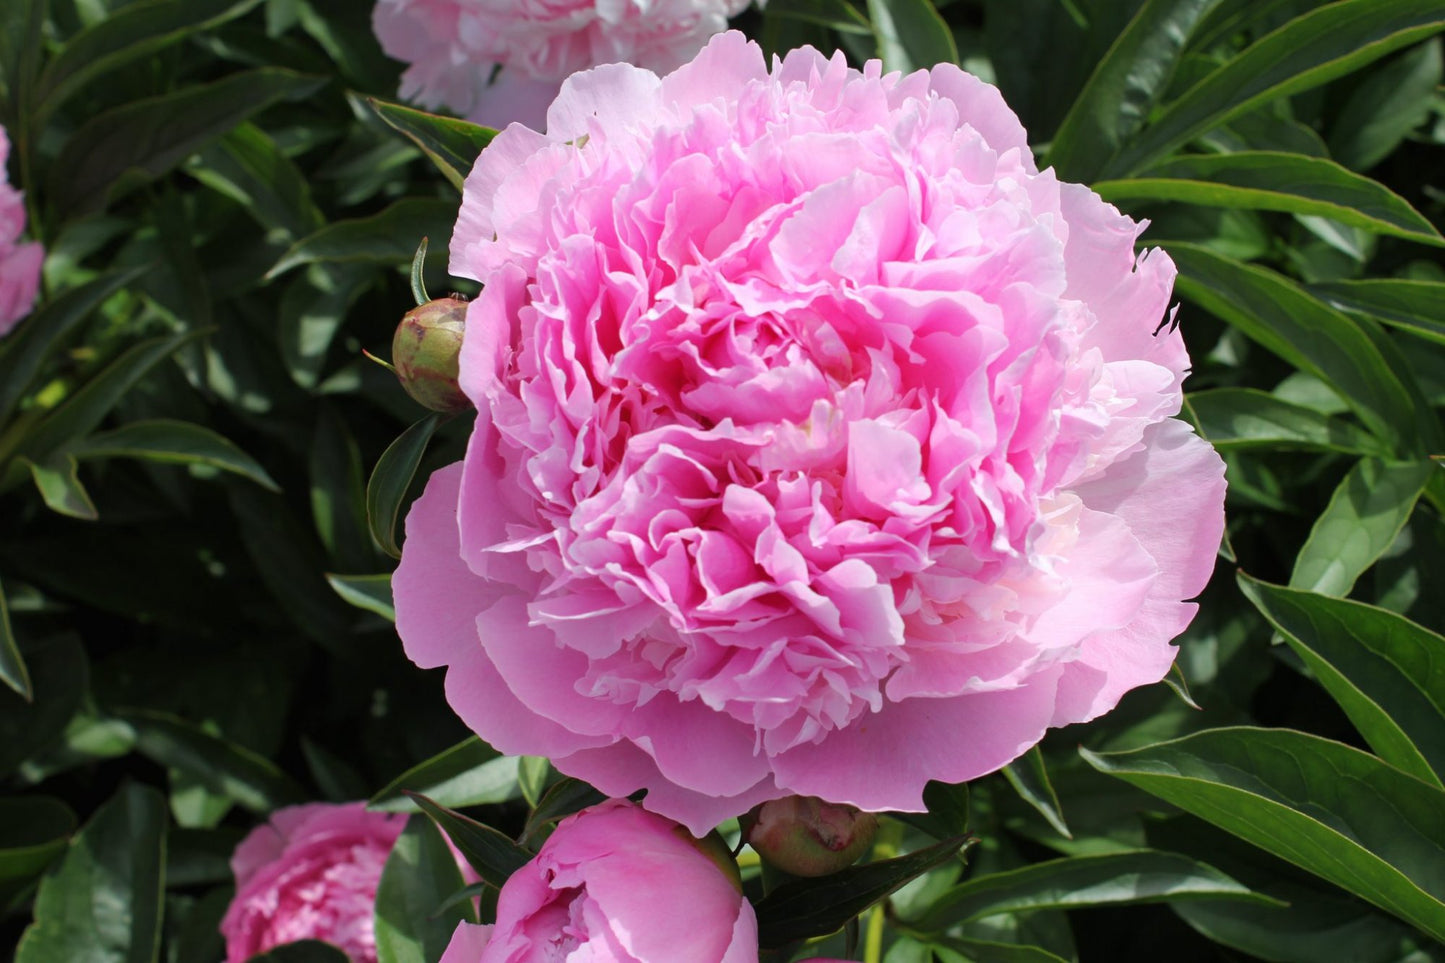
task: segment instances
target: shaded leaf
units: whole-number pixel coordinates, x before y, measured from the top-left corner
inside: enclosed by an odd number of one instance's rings
[[[304,940],[277,946],[268,951],[250,957],[247,963],[351,963],[350,958],[336,946],[316,940]]]
[[[273,278],[296,267],[315,262],[359,262],[390,265],[410,263],[418,243],[422,237],[449,239],[457,211],[457,203],[431,198],[412,197],[398,200],[379,213],[367,217],[335,222],[296,242],[268,272],[267,277]],[[445,243],[436,245],[443,250]]]
[[[590,806],[596,805],[606,800],[606,796],[587,783],[571,777],[563,777],[543,794],[528,816],[520,841],[524,845],[547,825]]]
[[[1005,777],[1022,799],[1034,808],[1058,833],[1066,838],[1072,838],[1062,813],[1058,798],[1050,781],[1042,751],[1036,745],[1021,757],[1002,769]]]
[[[1391,154],[1408,134],[1423,123],[1430,115],[1437,87],[1442,81],[1441,41],[1437,38],[1401,54],[1356,84],[1345,103],[1333,117],[1329,143],[1331,155],[1341,164],[1359,170],[1369,169]]]
[[[1240,573],[1240,589],[1280,633],[1339,704],[1374,751],[1387,762],[1420,779],[1442,787],[1445,774],[1445,638],[1395,613],[1369,605],[1271,585]]]
[[[514,872],[530,861],[531,855],[499,831],[439,805],[425,796],[413,793],[411,797],[417,805],[450,839],[482,880],[499,889]]]
[[[1356,281],[1323,282],[1311,285],[1310,290],[1335,308],[1369,315],[1384,323],[1445,345],[1445,283],[1433,281],[1393,279],[1367,279]]]
[[[93,963],[154,963],[160,947],[167,822],[165,802],[156,789],[129,783],[99,809],[73,841],[57,872],[42,881],[36,898],[33,923],[25,930],[16,953],[16,963],[55,963],[60,960]]]
[[[8,605],[3,587],[0,584],[0,680],[28,702],[33,698],[31,680],[11,625]]]
[[[1204,206],[1277,211],[1328,218],[1351,227],[1439,246],[1445,243],[1438,230],[1406,201],[1381,183],[1353,172],[1328,159],[1268,151],[1249,151],[1217,155],[1191,155],[1170,159],[1133,178],[1098,182],[1092,186],[1104,199],[1113,202],[1128,200],[1175,201]]]
[[[899,70],[908,73],[918,69],[927,69],[938,63],[957,63],[958,53],[952,34],[935,7],[929,0],[868,0],[867,7],[877,41],[877,52],[885,71]]]
[[[1167,106],[1149,127],[1110,160],[1101,173],[1106,177],[1118,177],[1139,171],[1206,131],[1271,100],[1301,93],[1358,69],[1398,49],[1424,39],[1445,28],[1445,13],[1437,0],[1343,0],[1307,12],[1264,37],[1199,81],[1177,100]]]
[[[1128,752],[1101,754],[1080,750],[1090,764],[1135,785],[1353,893],[1410,922],[1437,939],[1445,939],[1445,881],[1438,868],[1445,863],[1445,793],[1361,751],[1305,733],[1242,727],[1212,730]]]
[[[1358,454],[1378,453],[1379,443],[1351,422],[1282,400],[1266,392],[1241,388],[1221,388],[1189,394],[1185,413],[1215,448],[1292,448]]]
[[[391,587],[391,577],[389,573],[373,575],[342,575],[327,573],[326,580],[340,596],[351,605],[380,615],[390,621],[395,621],[395,612]]]
[[[78,477],[78,465],[75,458],[65,453],[57,453],[39,462],[23,459],[47,507],[60,514],[84,520],[95,520],[99,517],[96,508]]]
[[[367,102],[382,120],[416,144],[457,191],[461,191],[465,181],[480,153],[497,134],[496,130],[455,118],[438,115],[370,97]]]
[[[389,555],[399,559],[401,552],[396,540],[395,529],[404,501],[432,435],[443,418],[434,412],[417,421],[390,445],[378,460],[366,487],[366,513],[372,536],[378,545]]]
[[[466,885],[453,855],[433,823],[424,816],[413,815],[391,850],[378,884],[375,905],[375,937],[379,963],[428,963],[440,959],[459,921],[475,922],[467,902],[448,904],[449,897]]]
[[[371,809],[389,812],[414,812],[417,806],[405,795],[409,791],[424,795],[445,806],[460,807],[505,801],[519,796],[517,757],[504,757],[477,737],[470,737],[409,769],[372,796],[368,804]]]
[[[0,893],[11,886],[34,878],[44,871],[66,848],[67,843],[76,826],[76,818],[70,807],[58,799],[46,796],[15,796],[0,798]]]
[[[756,905],[760,944],[764,947],[774,947],[835,932],[849,920],[916,877],[957,857],[967,842],[964,837],[954,837],[929,847],[893,859],[851,867],[829,876],[811,879],[794,879],[781,884]]]
[[[30,701],[8,689],[0,689],[0,776],[7,775],[39,751],[60,740],[67,725],[76,714],[88,689],[88,663],[84,649],[72,635],[61,635],[26,645],[22,652],[31,683],[33,697]]]
[[[1323,513],[1317,519],[1306,542],[1297,556],[1289,586],[1342,597],[1350,592],[1359,576],[1388,549],[1406,523],[1430,475],[1441,470],[1430,462],[1389,462],[1367,457],[1356,464],[1337,487]]]
[[[125,457],[163,463],[200,465],[240,475],[271,491],[280,491],[279,487],[261,465],[230,441],[209,428],[191,423],[166,419],[133,422],[108,432],[98,433],[66,445],[62,451],[77,459]]]

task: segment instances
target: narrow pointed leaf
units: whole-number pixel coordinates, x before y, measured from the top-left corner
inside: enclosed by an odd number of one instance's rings
[[[1016,870],[988,874],[960,884],[938,898],[916,925],[925,931],[942,930],[962,921],[1000,913],[1208,899],[1235,899],[1274,903],[1213,867],[1173,852],[1140,851],[1071,857],[1032,864]]]
[[[1410,516],[1431,474],[1442,470],[1430,462],[1387,462],[1373,458],[1361,459],[1339,484],[1297,557],[1289,586],[1333,596],[1348,595],[1358,578],[1390,547]]]
[[[1041,947],[1015,943],[1006,943],[956,937],[943,937],[938,940],[938,945],[957,951],[970,963],[1069,963],[1066,959]]]
[[[296,267],[315,262],[342,263],[350,262],[386,265],[409,264],[421,237],[449,239],[457,211],[456,203],[430,198],[413,197],[400,199],[378,213],[367,217],[335,222],[296,242],[268,272],[267,278],[274,278]],[[436,246],[445,251],[445,243]]]
[[[452,807],[461,807],[508,801],[520,795],[518,780],[519,761],[517,757],[505,757],[477,737],[470,737],[407,770],[371,797],[369,808],[389,812],[414,812],[417,806],[406,793],[411,792],[424,795],[441,805]]]
[[[1268,151],[1246,151],[1237,153],[1175,157],[1134,178],[1098,182],[1092,186],[1104,199],[1113,202],[1125,200],[1175,201],[1201,206],[1276,211],[1327,218],[1348,226],[1437,246],[1445,245],[1439,231],[1404,199],[1379,182],[1353,172],[1328,159]]]
[[[1220,449],[1242,448],[1297,449],[1359,454],[1380,454],[1379,443],[1353,423],[1288,402],[1257,389],[1219,388],[1190,394],[1186,412],[1204,437]]]
[[[1297,368],[1324,380],[1353,408],[1373,433],[1388,441],[1397,450],[1410,450],[1419,444],[1412,429],[1416,416],[1414,401],[1377,346],[1355,321],[1325,305],[1289,279],[1272,271],[1226,258],[1195,244],[1171,243],[1166,247],[1180,269],[1176,290],[1188,300],[1198,303]]]
[[[65,453],[78,459],[125,457],[161,463],[200,465],[240,475],[271,491],[279,492],[280,488],[261,465],[230,441],[212,430],[196,424],[168,419],[132,422],[117,429],[93,435],[65,446]]]
[[[954,837],[929,847],[893,859],[852,867],[826,877],[791,880],[778,886],[756,905],[760,944],[765,947],[774,947],[835,932],[852,918],[918,876],[957,857],[966,843],[965,837]]]
[[[411,794],[412,798],[425,814],[448,836],[470,865],[484,881],[499,889],[512,874],[531,859],[531,855],[502,833],[494,829],[437,804],[426,796]]]
[[[431,437],[443,418],[440,414],[430,414],[412,425],[387,448],[378,461],[367,484],[366,495],[366,512],[372,536],[384,552],[399,559],[401,552],[396,537],[396,524],[411,485]]]
[[[1086,182],[1094,180],[1106,161],[1141,127],[1169,83],[1193,29],[1217,6],[1220,0],[1147,0],[1112,44],[1073,103],[1053,139],[1045,166],[1054,166],[1062,179]]]
[[[1039,747],[1035,746],[1022,757],[1004,768],[1005,777],[1022,799],[1039,812],[1056,831],[1066,838],[1072,838],[1062,813],[1058,798],[1049,779],[1045,761]]]
[[[450,897],[466,885],[454,856],[435,826],[425,816],[413,815],[389,855],[377,887],[374,918],[378,963],[427,963],[440,959],[458,923],[475,921],[468,902],[449,903]]]
[[[1374,751],[1387,762],[1424,781],[1445,787],[1445,766],[1445,638],[1391,611],[1364,604],[1273,585],[1239,574],[1239,585],[1245,594],[1304,661],[1345,712]]]
[[[24,932],[15,956],[16,963],[50,963],[85,960],[89,963],[153,963],[160,950],[166,843],[167,819],[165,800],[155,789],[129,783],[101,807],[73,841],[58,870],[42,881],[36,898],[33,923]]]
[[[1445,939],[1445,823],[1445,792],[1396,769],[1370,754],[1309,734],[1285,730],[1240,727],[1212,730],[1128,752],[1103,754],[1080,750],[1091,766],[1129,782],[1404,919],[1436,939]]]
[[[0,587],[0,680],[28,702],[34,697],[30,676],[12,629],[7,601],[2,584]]]
[[[429,113],[371,97],[367,102],[386,123],[416,144],[459,192],[481,152],[497,134],[496,130],[461,120]]]
[[[898,70],[907,73],[917,69],[927,69],[936,64],[958,62],[958,52],[951,32],[930,0],[868,0],[867,6],[877,40],[878,55],[886,71]]]
[[[99,517],[93,502],[78,477],[78,465],[75,458],[67,454],[59,453],[39,462],[23,459],[47,507],[60,514],[79,519],[93,521]]]
[[[1436,39],[1404,52],[1354,85],[1348,98],[1333,119],[1329,146],[1331,155],[1344,166],[1366,171],[1393,153],[1407,136],[1429,118],[1442,78],[1442,53],[1440,40]]]
[[[607,797],[587,783],[571,777],[564,777],[545,792],[529,815],[519,842],[525,844],[544,826],[587,807],[603,802]]]
[[[1203,133],[1266,102],[1306,91],[1358,69],[1397,50],[1445,30],[1445,10],[1437,0],[1346,0],[1321,6],[1288,22],[1212,72],[1166,108],[1160,116],[1106,165],[1103,172],[1106,177],[1118,177],[1138,172]]]
[[[67,843],[76,826],[76,818],[70,807],[58,799],[46,796],[0,796],[0,893],[39,876],[66,848]]]
[[[1311,291],[1337,309],[1369,315],[1384,323],[1440,344],[1445,344],[1445,282],[1394,279],[1367,279],[1356,281],[1323,282],[1311,286]]]
[[[358,608],[373,612],[391,621],[395,622],[395,611],[392,594],[390,574],[364,575],[341,575],[327,572],[326,579],[332,587],[345,601]]]

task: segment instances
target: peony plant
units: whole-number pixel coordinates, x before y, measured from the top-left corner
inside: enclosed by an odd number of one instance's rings
[[[646,789],[644,805],[701,833],[763,801],[795,793],[873,811],[921,811],[927,781],[962,782],[999,769],[1037,743],[1048,728],[1089,720],[1168,672],[1223,533],[1223,462],[1177,415],[1188,358],[1169,305],[1175,267],[1162,251],[1133,252],[1141,227],[1087,189],[1036,168],[1022,128],[995,88],[949,64],[904,76],[797,49],[769,69],[758,46],[730,32],[669,76],[619,64],[572,76],[548,112],[547,134],[512,126],[482,154],[467,180],[451,248],[451,271],[485,285],[468,309],[458,383],[479,410],[464,462],[436,472],[408,516],[406,548],[394,579],[398,630],[414,662],[447,668],[447,698],[465,722],[503,752],[540,755],[615,797]]]

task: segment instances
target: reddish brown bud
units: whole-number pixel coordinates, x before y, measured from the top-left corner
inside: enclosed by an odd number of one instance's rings
[[[434,411],[453,412],[470,407],[471,403],[458,387],[459,361],[467,303],[457,298],[440,298],[426,303],[408,312],[397,327],[392,346],[393,364],[404,389],[418,403]]]
[[[797,876],[813,877],[828,875],[851,865],[870,847],[877,828],[877,816],[849,806],[828,803],[814,797],[791,796],[763,803],[741,819],[744,838],[764,860],[782,870]]]

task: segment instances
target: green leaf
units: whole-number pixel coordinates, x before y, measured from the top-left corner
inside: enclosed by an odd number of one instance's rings
[[[116,713],[117,717],[130,725],[136,735],[136,751],[160,764],[180,771],[211,793],[228,798],[252,812],[264,814],[282,806],[299,803],[305,798],[299,787],[283,772],[264,757],[175,716],[149,710],[133,709]]]
[[[103,275],[83,285],[70,289],[46,303],[21,326],[0,343],[0,424],[6,423],[16,403],[33,384],[44,364],[63,344],[66,337],[111,295],[145,272],[148,268],[140,267]]]
[[[1190,419],[1209,442],[1220,449],[1285,448],[1359,454],[1378,454],[1379,443],[1351,422],[1282,400],[1266,392],[1240,388],[1219,388],[1188,395]]]
[[[1237,899],[1276,904],[1211,866],[1172,852],[1139,851],[1070,857],[1033,864],[1015,870],[987,874],[964,882],[940,896],[914,926],[925,931],[942,931],[957,923],[999,913],[1210,899]]]
[[[383,551],[398,559],[402,553],[396,541],[396,523],[406,497],[431,437],[443,418],[439,413],[432,413],[414,423],[386,449],[376,464],[366,487],[366,513],[372,536]]]
[[[1204,77],[1177,100],[1167,106],[1155,121],[1105,165],[1101,173],[1110,179],[1132,174],[1150,165],[1206,131],[1271,100],[1301,93],[1358,69],[1398,49],[1424,39],[1445,28],[1445,14],[1438,0],[1345,0],[1319,7],[1285,24]]]
[[[545,789],[547,781],[552,771],[550,762],[546,757],[534,756],[523,756],[518,758],[518,786],[523,798],[531,808],[536,808]]]
[[[760,945],[770,948],[835,932],[855,916],[915,878],[958,857],[960,849],[966,845],[965,837],[955,837],[897,858],[851,867],[826,877],[790,880],[778,886],[756,905]]]
[[[340,596],[351,605],[380,615],[390,621],[395,622],[395,611],[391,587],[391,575],[387,573],[374,575],[342,575],[327,573],[326,580]]]
[[[1181,271],[1175,287],[1183,297],[1204,307],[1297,368],[1326,382],[1353,408],[1373,433],[1391,443],[1395,451],[1410,450],[1419,443],[1409,428],[1415,424],[1416,411],[1412,398],[1371,338],[1353,320],[1322,303],[1284,276],[1257,266],[1243,264],[1193,244],[1171,242],[1167,249]]]
[[[1066,959],[1038,946],[951,937],[943,937],[938,941],[940,945],[959,952],[968,963],[1067,963]]]
[[[354,302],[375,279],[369,266],[354,264],[318,264],[309,265],[305,272],[290,281],[281,297],[278,326],[282,357],[293,380],[308,391],[317,389],[332,345]]]
[[[525,844],[545,826],[589,806],[603,802],[607,797],[589,784],[571,777],[564,777],[547,790],[532,809],[520,838],[520,843]]]
[[[931,780],[925,786],[923,798],[926,809],[925,813],[893,813],[894,817],[911,825],[939,840],[944,840],[964,835],[968,832],[970,824],[970,797],[967,783],[952,784]]]
[[[84,649],[72,635],[61,635],[26,645],[23,653],[33,692],[32,700],[0,688],[0,776],[6,776],[35,754],[61,739],[67,725],[76,714],[88,689],[88,664]]]
[[[1323,513],[1318,518],[1296,559],[1289,587],[1342,597],[1350,592],[1359,576],[1388,549],[1406,523],[1431,473],[1441,470],[1430,462],[1389,462],[1367,457],[1356,464],[1337,487]]]
[[[317,90],[325,81],[278,68],[268,67],[231,75],[215,82],[125,104],[91,118],[68,139],[50,170],[49,193],[64,218],[98,211],[119,196],[166,173],[203,146],[279,100],[301,98]]]
[[[454,118],[429,113],[375,98],[370,98],[366,101],[382,120],[416,144],[455,188],[460,191],[478,156],[497,134],[496,130]]]
[[[845,0],[776,0],[776,2],[768,2],[765,9],[765,18],[780,19],[821,26],[844,34],[871,36],[873,32],[872,26],[859,10]]]
[[[417,805],[450,839],[483,881],[499,889],[514,872],[530,861],[532,855],[497,830],[477,822],[438,804],[424,795],[412,793],[411,797]]]
[[[303,940],[275,947],[268,951],[250,957],[247,963],[351,963],[350,957],[334,945],[316,940]]]
[[[457,203],[433,198],[409,197],[397,201],[378,213],[367,217],[335,222],[296,242],[268,272],[267,279],[274,278],[296,267],[316,262],[355,262],[386,265],[411,263],[418,241],[423,237],[450,239],[457,212]]]
[[[31,680],[11,625],[8,605],[2,584],[0,586],[0,682],[2,682],[28,702],[34,697]]]
[[[478,738],[470,737],[409,769],[371,797],[368,804],[371,809],[388,812],[414,812],[417,807],[406,795],[407,791],[423,794],[444,806],[461,807],[508,801],[520,795],[517,757],[505,757]]]
[[[312,513],[317,533],[328,554],[332,566],[351,571],[365,571],[376,567],[378,561],[371,543],[365,515],[363,470],[359,448],[345,420],[332,404],[322,403],[309,452],[308,463]]]
[[[20,459],[29,469],[33,479],[47,507],[60,514],[79,519],[92,521],[98,519],[98,513],[90,497],[78,477],[78,465],[75,458],[62,452],[54,454],[39,463],[25,458]]]
[[[1058,798],[1049,779],[1046,763],[1040,748],[1036,745],[1021,757],[1004,768],[1003,772],[1007,780],[1023,800],[1033,807],[1062,836],[1071,840],[1072,836],[1064,819]]]
[[[39,875],[66,849],[67,843],[76,826],[76,816],[62,800],[46,796],[0,797],[0,894]]]
[[[280,488],[260,464],[227,439],[208,428],[191,423],[167,419],[134,422],[110,431],[95,434],[64,446],[63,452],[78,459],[125,457],[161,463],[199,465],[240,475],[271,491],[279,492]]]
[[[128,390],[154,366],[203,333],[191,332],[168,337],[150,339],[134,345],[92,378],[38,423],[21,442],[20,452],[35,461],[43,460],[54,451],[90,433],[111,411]]]
[[[57,872],[42,881],[36,898],[33,922],[24,932],[15,956],[16,963],[55,963],[62,960],[92,963],[153,963],[160,949],[167,822],[165,802],[156,790],[130,782],[101,807],[73,841]]]
[[[1094,190],[1109,202],[1129,200],[1174,201],[1210,207],[1268,210],[1323,217],[1364,230],[1438,246],[1445,245],[1445,240],[1431,222],[1386,186],[1327,159],[1269,151],[1246,151],[1236,153],[1177,157],[1157,165],[1138,177],[1094,183]]]
[[[1341,164],[1359,170],[1369,169],[1391,154],[1409,134],[1429,117],[1442,77],[1441,45],[1438,38],[1405,52],[1369,75],[1353,87],[1349,97],[1333,118],[1329,143],[1331,155]]]
[[[379,963],[428,963],[441,958],[459,921],[475,922],[467,902],[447,904],[450,897],[466,884],[455,859],[442,836],[427,817],[413,815],[394,845],[383,870],[376,893],[374,928]]]
[[[1368,315],[1384,323],[1440,344],[1445,344],[1445,282],[1393,279],[1365,279],[1367,280],[1324,282],[1311,285],[1311,291],[1337,309]]]
[[[4,97],[2,122],[8,124],[28,120],[29,107],[33,98],[32,89],[44,52],[44,28],[46,17],[46,0],[8,0],[0,6],[0,94]],[[18,141],[27,127],[22,123],[10,131],[10,136]]]
[[[957,63],[958,52],[951,32],[933,4],[927,0],[868,0],[867,7],[877,41],[877,50],[885,71],[900,71],[907,73],[917,69],[928,69],[938,63]]]
[[[197,162],[187,167],[187,172],[205,185],[240,204],[244,210],[268,230],[280,229],[290,241],[311,234],[326,222],[314,201],[307,175],[283,151],[267,132],[250,123],[240,125],[201,151]]]
[[[1062,179],[1086,182],[1094,180],[1106,162],[1140,128],[1167,87],[1186,43],[1198,24],[1217,6],[1220,0],[1147,0],[1101,59],[1056,132],[1044,165],[1054,167]]]
[[[1086,761],[1325,879],[1407,921],[1437,939],[1445,939],[1445,880],[1439,869],[1445,862],[1445,793],[1361,751],[1305,733],[1241,727],[1208,731],[1124,753],[1097,754],[1081,749]]]
[[[1373,606],[1272,585],[1239,573],[1239,587],[1296,652],[1348,716],[1371,747],[1385,761],[1422,780],[1442,787],[1445,774],[1445,638],[1399,615]]]
[[[143,0],[113,11],[109,16],[72,37],[48,64],[39,79],[36,103],[39,116],[44,117],[87,84],[108,72],[133,61],[153,54],[194,34],[239,17],[258,5],[260,0]]]

